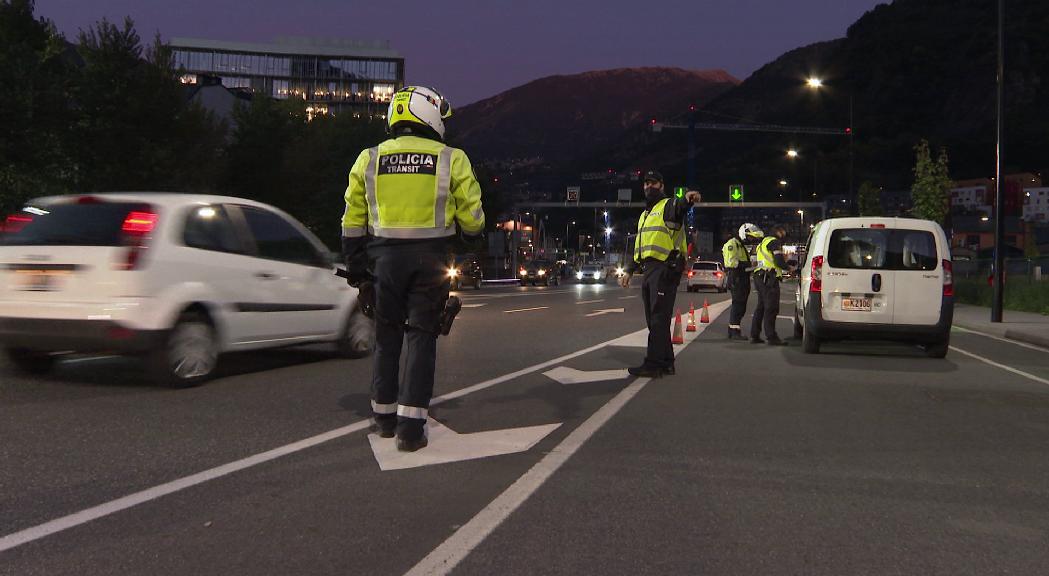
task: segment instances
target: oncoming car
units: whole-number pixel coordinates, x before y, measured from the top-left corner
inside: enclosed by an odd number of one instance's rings
[[[29,203],[21,213],[8,217],[0,242],[0,343],[15,366],[37,374],[51,369],[59,353],[111,353],[142,356],[154,378],[176,387],[198,384],[214,373],[220,353],[311,343],[330,342],[341,356],[356,357],[370,352],[373,326],[357,307],[357,291],[333,274],[334,256],[301,224],[278,209],[253,201],[228,197],[157,193],[100,194],[40,198]]]
[[[464,255],[454,258],[448,267],[447,274],[449,278],[452,290],[456,291],[461,290],[463,286],[470,286],[477,290],[481,289],[483,281],[483,275],[481,265],[473,255]]]
[[[605,283],[607,277],[605,268],[601,265],[597,264],[588,264],[583,266],[577,271],[576,276],[577,281],[581,283]]]
[[[548,261],[537,260],[526,263],[519,271],[521,287],[529,283],[533,286],[541,284],[548,286],[560,284],[560,272],[557,266],[553,263]]]
[[[953,267],[946,236],[941,227],[934,222],[916,219],[864,217],[825,220],[816,226],[809,239],[805,260],[800,267],[799,287],[796,293],[795,336],[802,339],[804,353],[818,353],[822,342],[830,340],[855,339],[894,340],[922,345],[930,357],[943,358],[948,352],[954,305]]]

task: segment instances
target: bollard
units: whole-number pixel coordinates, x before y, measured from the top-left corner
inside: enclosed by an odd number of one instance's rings
[[[1034,269],[1034,280],[1039,283],[1042,279],[1042,267],[1040,266],[1035,266]]]

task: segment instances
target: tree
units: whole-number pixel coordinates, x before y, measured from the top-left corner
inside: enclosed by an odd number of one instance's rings
[[[882,216],[883,214],[879,188],[869,181],[864,181],[859,188],[858,194],[859,212],[860,216]]]
[[[31,196],[59,194],[68,190],[71,172],[66,154],[69,117],[69,108],[65,92],[69,70],[67,44],[49,20],[34,18],[34,2],[30,0],[2,0],[0,5],[0,88],[0,210],[6,212],[15,209]]]
[[[943,224],[949,210],[949,191],[952,184],[948,170],[948,159],[946,149],[942,149],[935,162],[931,158],[928,140],[922,139],[914,148],[916,155],[916,162],[914,170],[915,179],[912,188],[913,212],[916,217],[930,220]]]

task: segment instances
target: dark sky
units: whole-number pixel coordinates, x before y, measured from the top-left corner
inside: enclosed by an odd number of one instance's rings
[[[37,14],[52,19],[69,38],[103,17],[116,21],[131,15],[144,39],[159,31],[164,38],[180,36],[265,43],[279,36],[343,37],[387,40],[405,57],[408,83],[435,86],[459,107],[543,76],[610,68],[642,66],[674,66],[692,69],[723,69],[741,79],[789,49],[843,36],[849,24],[883,0],[514,0],[420,2],[415,0],[177,0],[37,0]]]

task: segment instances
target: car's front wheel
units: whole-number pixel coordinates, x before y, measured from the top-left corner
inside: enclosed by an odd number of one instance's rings
[[[36,375],[40,375],[48,373],[54,366],[56,361],[56,357],[48,353],[19,348],[8,348],[5,353],[11,362],[20,371],[27,374]]]
[[[175,388],[184,388],[199,385],[213,375],[218,363],[218,343],[215,328],[204,315],[192,311],[183,314],[162,344],[150,354],[148,360],[150,372],[156,381]]]

